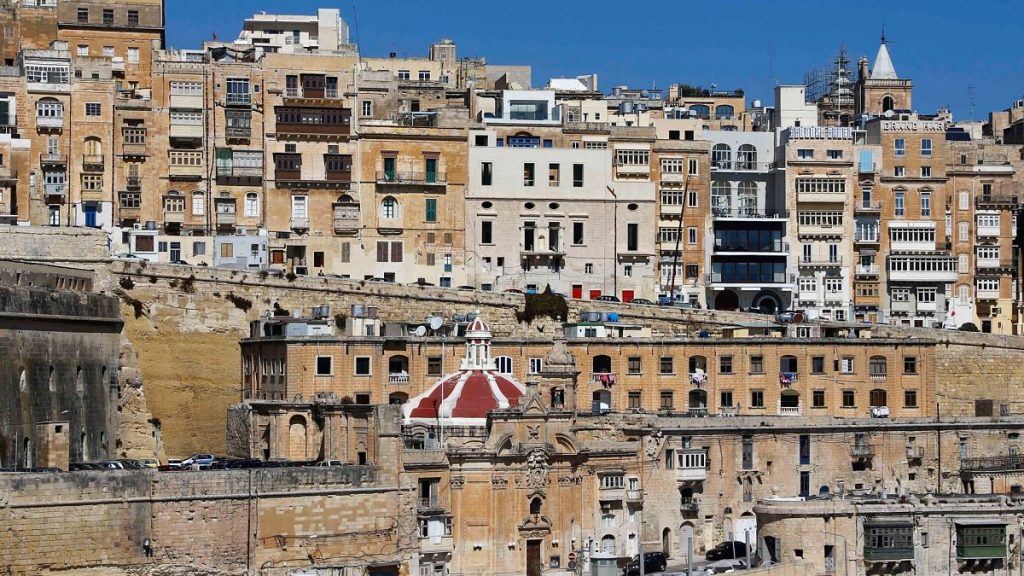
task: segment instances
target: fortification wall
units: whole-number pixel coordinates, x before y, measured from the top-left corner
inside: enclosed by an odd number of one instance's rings
[[[51,474],[0,474],[0,493],[6,498],[0,513],[0,563],[14,574],[45,574],[97,567],[153,573],[160,567],[183,567],[188,574],[208,573],[245,574],[247,569],[263,568],[266,574],[284,574],[289,567],[309,565],[310,553],[336,564],[360,564],[368,557],[381,562],[401,562],[415,545],[415,526],[409,525],[402,507],[410,505],[390,474],[380,479],[374,466],[348,466],[344,467],[180,472],[130,471]],[[148,537],[154,554],[147,557],[143,544]]]

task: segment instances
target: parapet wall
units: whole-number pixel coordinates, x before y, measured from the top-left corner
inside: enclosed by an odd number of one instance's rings
[[[109,258],[108,235],[101,230],[78,227],[31,227],[0,225],[0,259],[19,259],[40,262],[100,262]]]
[[[311,552],[344,566],[345,558],[369,555],[383,562],[404,560],[415,545],[415,526],[405,525],[403,508],[411,502],[394,482],[379,479],[376,467],[349,466],[328,468],[298,468],[160,473],[153,471],[81,472],[62,474],[0,474],[0,492],[5,498],[0,514],[0,563],[14,574],[42,574],[89,567],[120,568],[166,566],[187,567],[190,574],[216,571],[229,574],[243,574],[261,567],[264,574],[284,574],[289,567],[309,565]],[[143,546],[148,537],[154,554],[148,558]]]

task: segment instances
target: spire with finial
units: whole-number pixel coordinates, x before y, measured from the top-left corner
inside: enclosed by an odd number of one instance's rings
[[[895,70],[887,47],[887,43],[883,26],[880,46],[872,68],[870,74],[871,79],[895,80],[899,78]]]

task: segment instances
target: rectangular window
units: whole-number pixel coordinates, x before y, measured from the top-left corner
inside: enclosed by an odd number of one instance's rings
[[[202,241],[193,242],[193,256],[205,256],[206,250],[205,252],[205,247],[206,243]]]
[[[905,215],[905,196],[904,192],[895,192],[894,199],[894,215],[900,217]]]
[[[673,357],[669,356],[664,356],[660,358],[659,365],[659,373],[665,375],[674,374],[674,361]]]
[[[921,216],[926,217],[931,216],[931,194],[928,192],[921,192],[920,198],[921,202]]]
[[[723,374],[733,374],[733,367],[732,356],[722,356],[720,359],[720,368],[719,372]]]
[[[82,182],[82,191],[101,191],[103,186],[103,176],[99,174],[84,174],[81,176]]]
[[[637,410],[642,408],[641,399],[641,391],[628,391],[628,408],[630,409]]]
[[[129,27],[139,27],[139,10],[127,10],[127,22]]]
[[[220,258],[233,258],[233,244],[229,243],[223,243],[220,247]]]
[[[523,168],[523,186],[530,187],[534,186],[535,178],[535,163],[524,163]]]
[[[904,390],[904,408],[918,408],[917,392],[916,390]]]
[[[114,22],[114,13],[113,9],[103,9],[102,14],[102,23],[105,25],[112,25]]]
[[[797,149],[797,157],[800,159],[813,159],[814,155],[814,149]]]
[[[600,489],[622,489],[624,486],[624,474],[607,474],[600,477]]]
[[[89,12],[88,8],[79,7],[77,10],[77,23],[89,23]]]
[[[690,158],[688,161],[688,175],[694,176],[698,175],[699,169],[698,171],[699,164],[698,159],[694,158]]]
[[[855,364],[854,357],[850,356],[845,356],[840,359],[840,373],[845,374],[853,374]]]
[[[904,368],[903,370],[904,374],[917,374],[917,360],[915,356],[904,356]]]
[[[139,64],[139,56],[140,52],[138,47],[128,47],[127,50],[127,62],[130,64]]]
[[[931,176],[931,167],[929,166],[923,166],[920,168],[921,172],[921,177],[926,178],[932,177]]]
[[[442,373],[442,356],[429,356],[427,359],[427,376],[440,376]]]
[[[639,224],[633,223],[629,223],[627,226],[627,251],[638,251]]]
[[[85,104],[85,116],[101,116],[102,111],[102,107],[100,103],[94,103],[90,102]]]
[[[729,408],[733,407],[733,392],[730,390],[724,390],[720,392],[720,406],[723,407]]]
[[[493,223],[490,221],[481,221],[481,244],[493,244]]]
[[[536,357],[529,358],[528,370],[528,374],[534,375],[539,374],[543,371],[543,358]]]
[[[825,397],[825,391],[818,389],[812,391],[812,408],[823,408],[826,406]]]
[[[921,155],[925,157],[932,157],[932,139],[921,139]]]
[[[823,374],[825,371],[825,358],[822,356],[813,356],[812,359],[812,365],[811,372],[814,374]]]
[[[549,187],[555,187],[559,186],[560,182],[560,164],[553,163],[549,165]]]
[[[687,231],[687,241],[689,245],[696,245],[697,241],[698,229],[695,227],[689,227]]]
[[[78,45],[77,48],[76,55],[85,57],[89,56],[89,45]]]
[[[584,183],[584,164],[573,164],[573,187],[583,187]]]
[[[661,410],[671,410],[673,407],[673,392],[668,390],[664,390],[660,392],[660,406]]]
[[[490,162],[481,162],[481,186],[488,186],[492,185],[493,168],[493,164]]]
[[[329,376],[333,374],[333,356],[316,356],[316,376]]]
[[[363,356],[361,357],[355,357],[355,375],[360,376],[371,375],[371,358]]]
[[[855,408],[855,390],[842,390],[842,407],[847,408]]]
[[[437,222],[437,200],[433,198],[426,198],[425,201],[425,222]]]
[[[906,152],[906,143],[905,139],[901,138],[895,138],[894,141],[894,156],[905,156]]]
[[[627,367],[628,365],[628,373],[632,375],[638,375],[642,373],[641,357],[637,356],[631,356],[628,359]]]
[[[751,390],[751,408],[765,408],[764,399],[764,390]]]
[[[577,246],[585,244],[584,226],[584,222],[573,222],[573,240],[572,238],[573,245],[577,245]]]
[[[750,374],[764,374],[764,360],[763,355],[751,355],[750,358]]]

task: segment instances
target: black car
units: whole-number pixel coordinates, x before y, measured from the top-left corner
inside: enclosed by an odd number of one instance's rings
[[[743,558],[747,555],[746,543],[738,541],[732,541],[730,542],[722,542],[707,552],[705,556],[708,561]]]
[[[644,573],[647,574],[664,571],[667,565],[667,559],[664,553],[660,552],[646,552],[644,555]],[[630,560],[623,572],[628,576],[640,575],[639,556],[638,554]]]
[[[593,299],[594,301],[607,302],[620,302],[619,298],[613,295],[600,295]]]
[[[645,305],[650,306],[657,305],[653,301],[646,299],[640,298],[636,298],[638,299],[634,299],[629,303],[639,305]]]

